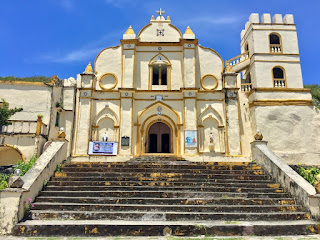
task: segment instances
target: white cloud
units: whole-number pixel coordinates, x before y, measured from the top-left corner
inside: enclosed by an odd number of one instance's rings
[[[42,56],[40,59],[51,62],[58,63],[69,63],[81,61],[89,61],[93,59],[101,50],[107,47],[117,45],[125,30],[120,30],[122,31],[113,32],[106,34],[99,39],[91,42],[77,49],[70,50],[63,54],[59,53],[49,54]]]
[[[74,62],[87,60],[95,56],[101,49],[102,48],[95,48],[91,49],[85,49],[73,50],[65,54],[66,55],[58,56],[48,55],[43,57],[43,59],[49,60],[50,62],[61,63],[69,63]]]
[[[204,17],[189,18],[186,20],[184,20],[177,23],[182,24],[209,24],[218,25],[229,24],[233,24],[237,22],[239,22],[239,16],[235,17],[237,16],[224,17],[226,16],[221,17],[207,16],[202,16]]]

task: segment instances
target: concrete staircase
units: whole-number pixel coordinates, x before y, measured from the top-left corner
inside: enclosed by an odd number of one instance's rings
[[[310,234],[316,225],[304,209],[276,183],[271,180],[256,163],[221,163],[217,162],[195,163],[173,159],[159,158],[136,159],[123,163],[72,163],[63,165],[60,172],[56,173],[44,188],[36,199],[35,204],[28,216],[28,220],[17,225],[14,230],[14,235],[21,236],[161,236],[165,235],[184,236],[207,235],[223,236],[252,235],[279,235]]]

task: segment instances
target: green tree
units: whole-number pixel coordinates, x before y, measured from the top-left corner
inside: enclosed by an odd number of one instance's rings
[[[315,84],[311,85],[306,85],[303,87],[311,89],[311,94],[313,99],[314,105],[318,108],[320,108],[320,86],[318,84]]]
[[[17,112],[19,112],[23,110],[23,108],[17,108],[9,109],[9,103],[2,99],[2,107],[0,104],[0,126],[7,126],[12,124],[9,120],[10,117]]]

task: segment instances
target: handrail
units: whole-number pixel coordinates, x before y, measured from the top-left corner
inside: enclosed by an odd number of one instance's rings
[[[11,125],[5,126],[0,127],[1,133],[10,134],[35,134],[39,135],[40,134],[44,135],[48,135],[48,126],[42,122],[35,121],[29,120],[11,120],[9,121],[13,123]],[[37,131],[38,125],[40,126],[39,131],[38,133]]]
[[[249,59],[249,51],[247,51],[229,60],[226,60],[225,62],[226,64],[224,65],[228,66],[226,65],[230,66],[234,66],[248,59]]]

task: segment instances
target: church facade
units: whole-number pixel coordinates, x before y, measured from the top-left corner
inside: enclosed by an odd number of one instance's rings
[[[188,158],[235,157],[250,157],[250,143],[258,129],[263,135],[265,140],[269,141],[269,147],[288,162],[307,159],[314,162],[320,157],[319,136],[320,116],[313,106],[310,91],[303,88],[296,28],[292,15],[274,15],[271,20],[270,14],[252,14],[241,33],[241,54],[233,59],[224,61],[215,50],[201,45],[192,30],[188,26],[183,35],[171,22],[169,16],[165,18],[161,9],[156,19],[152,16],[150,22],[137,33],[130,25],[120,41],[120,45],[103,49],[97,56],[93,64],[89,64],[83,73],[79,74],[76,79],[64,80],[60,89],[62,106],[52,108],[52,116],[56,116],[59,111],[58,127],[64,127],[69,143],[69,155],[78,160],[102,159],[101,154],[96,154],[92,150],[95,144],[107,139],[116,149],[115,156],[169,155]]]
[[[89,65],[84,73],[77,77],[77,110],[73,152],[73,156],[85,156],[88,152],[88,141],[101,141],[103,134],[107,134],[109,141],[119,142],[119,154],[136,156],[148,154],[170,154],[180,156],[197,156],[201,155],[220,156],[250,156],[250,143],[258,129],[270,140],[269,135],[278,134],[273,131],[281,127],[282,123],[272,123],[271,119],[261,119],[274,111],[284,111],[289,108],[299,111],[312,111],[312,100],[309,91],[303,88],[296,30],[292,15],[275,15],[272,20],[269,14],[264,14],[260,20],[258,14],[252,14],[245,28],[241,33],[241,55],[225,62],[215,50],[200,45],[189,26],[183,35],[172,23],[169,17],[165,19],[161,14],[156,18],[152,17],[149,23],[136,34],[131,25],[124,35],[120,45],[102,50],[95,59],[92,71]],[[284,136],[273,144],[286,148]],[[123,137],[128,140],[130,144],[124,144]]]

